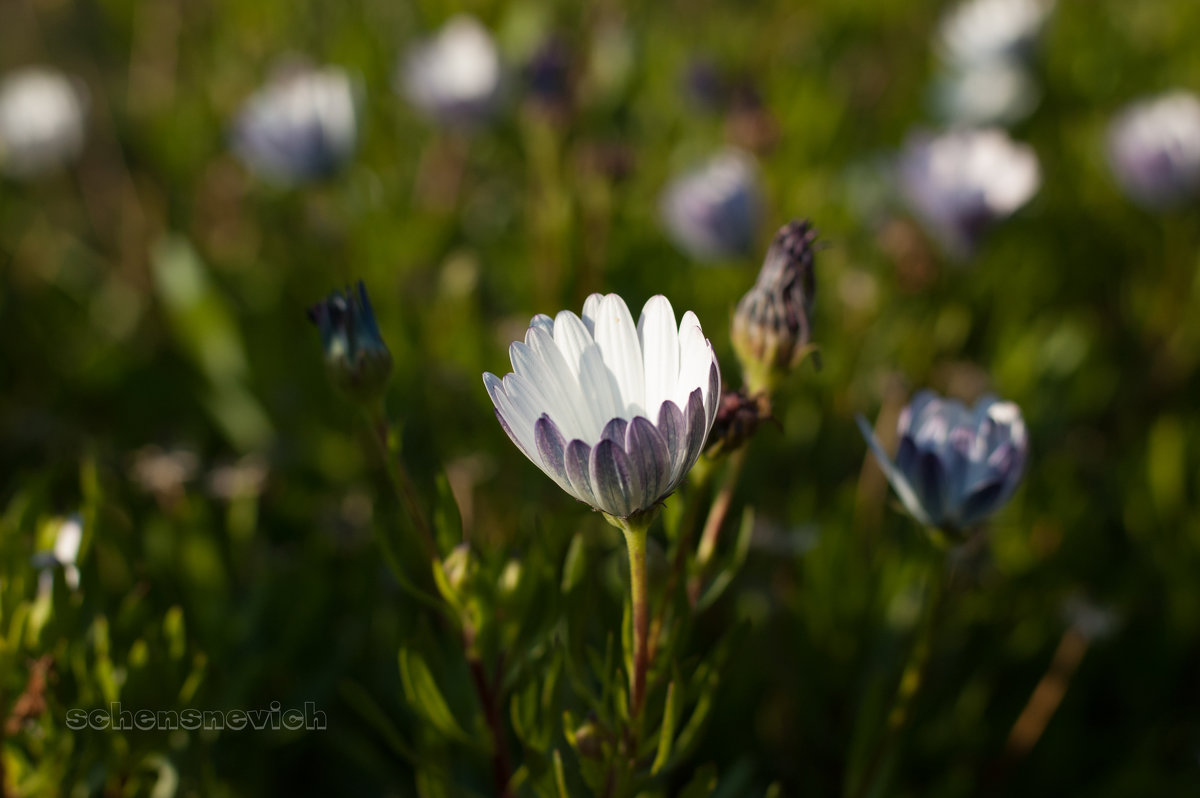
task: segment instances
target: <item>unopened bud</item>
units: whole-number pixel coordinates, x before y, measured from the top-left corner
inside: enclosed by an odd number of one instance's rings
[[[596,723],[591,720],[587,720],[571,733],[571,741],[581,757],[598,759],[604,756],[603,737]]]
[[[776,377],[791,370],[811,351],[811,318],[815,295],[814,255],[817,233],[807,221],[792,221],[780,229],[769,249],[755,284],[739,303],[732,322],[732,341],[746,376],[747,386],[752,393],[769,390]]]
[[[379,397],[384,390],[392,368],[392,358],[381,336],[363,283],[359,281],[355,287],[333,292],[325,299],[308,309],[308,318],[320,329],[327,367],[336,385],[354,400],[368,401]]]
[[[446,598],[452,601],[461,599],[470,582],[474,577],[477,570],[477,561],[469,546],[464,543],[455,547],[441,562],[441,568],[445,577],[445,583],[452,595]]]
[[[759,393],[753,396],[748,395],[745,389],[733,390],[727,389],[721,397],[713,427],[710,433],[705,453],[710,457],[718,457],[736,450],[752,437],[761,423],[772,419],[769,397],[764,393]]]

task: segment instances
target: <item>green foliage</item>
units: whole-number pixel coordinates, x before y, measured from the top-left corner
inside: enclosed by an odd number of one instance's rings
[[[967,264],[946,259],[881,184],[883,165],[911,129],[929,125],[939,0],[840,0],[627,4],[624,10],[545,1],[472,4],[513,68],[503,109],[489,126],[451,133],[422,120],[393,89],[397,58],[458,9],[439,2],[18,2],[0,4],[0,72],[40,62],[76,75],[89,91],[88,144],[77,163],[37,181],[0,180],[0,737],[0,795],[685,796],[1183,795],[1195,790],[1200,619],[1200,219],[1194,205],[1155,215],[1124,198],[1105,165],[1105,123],[1126,101],[1175,86],[1200,87],[1200,5],[1191,0],[1059,2],[1030,61],[1041,101],[1012,134],[1037,150],[1044,184],[1030,205],[994,230]],[[801,364],[771,395],[772,418],[744,448],[745,465],[705,460],[664,507],[647,543],[652,656],[643,711],[630,715],[633,619],[622,536],[530,465],[497,425],[479,374],[507,371],[506,350],[534,313],[576,309],[590,291],[619,292],[635,307],[657,292],[699,315],[731,387],[741,384],[727,324],[778,225],[805,216],[821,231],[813,334],[822,368]],[[880,417],[883,432],[912,392],[925,386],[968,397],[991,390],[1021,405],[1033,444],[1024,486],[978,539],[943,555],[903,513],[867,454],[853,416]],[[241,103],[288,54],[348,67],[365,88],[360,148],[343,172],[311,186],[284,188],[259,183],[228,151],[229,127]],[[700,267],[671,246],[660,225],[659,192],[669,176],[730,142],[757,150],[766,206],[754,255]],[[331,387],[306,306],[362,277],[394,362],[384,419],[364,415]],[[324,712],[325,728],[170,729],[157,712],[263,710]],[[569,53],[570,104],[551,110],[527,97],[520,68],[548,33]],[[689,106],[680,87],[696,57],[762,100],[763,117]],[[728,469],[739,469],[710,560],[695,557]],[[73,564],[51,557],[62,527],[76,518],[82,532]],[[153,728],[111,726],[142,709],[155,713]],[[1062,703],[1030,701],[1047,678]]]

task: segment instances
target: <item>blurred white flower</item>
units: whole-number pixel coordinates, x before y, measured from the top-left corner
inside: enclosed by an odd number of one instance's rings
[[[84,145],[87,96],[81,87],[62,74],[34,66],[6,75],[0,86],[0,171],[16,178],[29,178],[60,167],[77,157]]]
[[[1162,208],[1179,204],[1200,193],[1200,98],[1186,91],[1175,91],[1153,98],[1145,99],[1126,107],[1110,126],[1108,134],[1108,154],[1113,174],[1131,198],[1149,208]]]
[[[484,381],[503,429],[527,457],[572,496],[615,518],[626,519],[653,507],[676,489],[699,457],[715,418],[720,396],[720,377],[717,359],[694,313],[687,311],[677,327],[671,303],[661,295],[647,300],[636,327],[626,304],[617,294],[591,295],[584,304],[582,318],[569,311],[533,317],[523,342],[513,342],[509,352],[514,371],[502,379],[485,372]]]
[[[710,261],[744,254],[752,247],[761,216],[762,204],[757,168],[751,155],[739,150],[727,150],[704,163],[699,167],[672,180],[664,190],[660,205],[663,221],[670,236],[679,247],[697,260]]]
[[[359,132],[358,107],[358,87],[345,71],[336,67],[317,68],[293,66],[278,73],[245,103],[235,122],[232,134],[232,146],[239,158],[254,172],[271,181],[287,184],[299,183],[329,177],[348,161],[356,149]]]
[[[78,589],[80,581],[80,572],[77,566],[77,560],[83,534],[82,519],[77,513],[59,522],[55,535],[53,550],[41,552],[34,557],[34,565],[40,569],[38,588],[39,595],[48,595],[52,590],[55,566],[62,566],[65,584],[72,590]]]
[[[257,497],[262,493],[269,475],[269,468],[265,459],[259,455],[251,454],[243,457],[235,463],[222,465],[212,469],[208,476],[208,487],[212,495],[226,501]]]
[[[1029,146],[1015,142],[1001,129],[985,128],[956,130],[938,135],[919,133],[910,135],[899,158],[897,174],[902,195],[933,237],[953,256],[964,257],[972,254],[982,235],[993,223],[1010,215],[1034,196],[1040,184],[1040,167],[1035,153]]]
[[[983,63],[943,74],[935,82],[933,88],[933,102],[937,115],[948,125],[982,126],[999,124],[1006,125],[1019,121],[1027,116],[1037,104],[1039,92],[1027,69],[1016,62],[1001,60]]]
[[[1035,41],[1054,5],[1053,0],[966,0],[943,17],[940,23],[938,39],[943,59],[952,66],[967,67],[1004,59],[1018,59],[1026,54]]]
[[[500,95],[502,71],[498,50],[488,31],[473,17],[461,15],[451,18],[437,34],[413,48],[400,62],[396,84],[420,111],[435,121],[452,126],[469,126],[486,120],[496,108]]]
[[[184,485],[196,475],[199,467],[199,458],[194,452],[184,449],[163,450],[157,446],[151,445],[137,450],[132,457],[129,470],[130,477],[145,491],[160,497],[174,497],[180,494]]]

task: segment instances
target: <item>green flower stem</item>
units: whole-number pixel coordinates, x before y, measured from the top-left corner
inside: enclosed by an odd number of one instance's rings
[[[431,564],[438,560],[437,546],[417,493],[415,485],[400,459],[393,454],[390,443],[390,426],[381,401],[367,413],[380,454],[396,494],[409,518],[428,559]]]
[[[861,798],[876,794],[876,785],[910,718],[913,703],[924,681],[937,632],[941,624],[949,577],[945,568],[946,558],[944,550],[935,553],[930,571],[924,618],[913,644],[889,711],[883,736],[875,748],[863,775],[852,795]]]
[[[498,673],[495,681],[489,680],[483,664],[478,655],[470,653],[473,647],[469,641],[464,640],[464,648],[467,652],[467,659],[472,680],[492,738],[492,772],[496,795],[502,798],[510,798],[512,791],[510,782],[512,773],[502,714],[503,695],[492,687],[500,681]]]
[[[710,508],[701,537],[697,552],[695,570],[689,579],[688,594],[690,602],[694,607],[698,599],[702,580],[712,561],[724,522],[732,503],[732,499],[744,467],[747,447],[743,446],[731,454],[721,484]]]
[[[620,524],[625,536],[629,557],[633,626],[633,667],[630,676],[631,687],[630,698],[630,718],[633,723],[640,715],[645,697],[647,672],[649,667],[648,637],[649,629],[649,615],[646,562],[647,533],[653,517],[646,519],[637,518],[623,519]]]

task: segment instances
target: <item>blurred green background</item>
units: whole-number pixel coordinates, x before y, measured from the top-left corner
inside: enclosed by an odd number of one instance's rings
[[[963,265],[944,260],[902,211],[862,212],[877,168],[914,127],[930,126],[935,26],[946,5],[928,0],[618,4],[268,0],[10,0],[0,5],[0,71],[41,63],[78,77],[88,88],[88,144],[76,165],[34,182],[0,182],[0,708],[7,789],[47,795],[416,795],[410,755],[426,732],[403,698],[396,650],[429,630],[428,613],[397,587],[372,538],[397,512],[359,416],[329,385],[307,305],[362,277],[397,365],[387,402],[415,472],[446,464],[470,541],[490,556],[543,562],[553,583],[572,534],[605,526],[531,466],[497,425],[479,374],[508,371],[506,349],[535,313],[579,308],[590,291],[619,292],[635,309],[656,292],[697,313],[736,385],[727,320],[779,224],[807,216],[822,231],[815,333],[824,368],[800,368],[754,443],[737,503],[756,505],[760,524],[745,571],[697,630],[700,647],[744,623],[694,764],[715,763],[724,796],[759,795],[774,781],[789,795],[837,795],[901,668],[912,625],[912,573],[925,544],[868,460],[853,415],[893,414],[921,386],[971,398],[990,389],[1022,406],[1033,446],[1025,484],[963,567],[969,585],[955,594],[893,768],[895,796],[1188,794],[1200,789],[1200,408],[1200,219],[1196,205],[1154,216],[1122,196],[1104,162],[1105,124],[1127,100],[1175,87],[1200,87],[1200,6],[1192,0],[1061,0],[1031,61],[1042,101],[1012,135],[1036,148],[1044,174],[1040,193]],[[364,86],[361,148],[341,174],[314,186],[286,189],[261,184],[228,151],[230,120],[281,57],[298,54],[352,71]],[[471,11],[495,33],[510,74],[504,104],[492,123],[468,134],[447,133],[419,117],[392,88],[397,57],[456,11]],[[754,255],[700,267],[674,248],[659,224],[658,195],[669,176],[731,141],[758,150],[767,206]],[[314,701],[329,717],[326,732],[68,732],[65,711],[116,701],[128,707],[252,708]],[[699,58],[755,88],[763,103],[750,122],[688,104],[681,88],[688,66]],[[36,554],[52,545],[54,519],[80,512],[85,529],[78,591],[57,576],[51,604],[35,608]],[[549,33],[565,45],[575,99],[568,109],[547,109],[523,91],[520,67]],[[1039,681],[1072,654],[1083,658],[1058,674],[1064,700],[1030,750],[1014,751],[1009,734]],[[620,622],[621,581],[593,579],[601,630]],[[592,552],[597,574],[613,572],[623,553],[612,536]],[[1107,635],[1077,636],[1082,612],[1100,613]],[[462,681],[447,664],[444,690]]]

